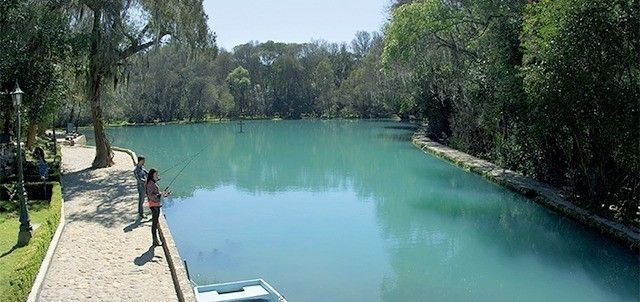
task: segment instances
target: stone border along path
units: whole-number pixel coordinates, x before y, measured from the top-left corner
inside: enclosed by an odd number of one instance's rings
[[[428,138],[425,127],[423,126],[417,130],[412,139],[413,143],[423,150],[445,159],[467,170],[481,175],[486,178],[524,195],[552,209],[576,220],[586,226],[608,235],[621,242],[630,249],[637,251],[640,247],[640,231],[636,228],[631,227],[606,219],[574,205],[563,199],[561,190],[532,179],[517,172],[502,168],[497,165],[435,142]]]
[[[134,153],[128,150],[114,149],[122,152],[115,152],[115,165],[109,168],[93,170],[89,168],[96,153],[94,148],[62,146],[63,170],[64,225],[57,246],[54,241],[49,249],[54,250],[52,257],[44,261],[40,273],[44,270],[44,281],[34,283],[29,301],[195,301],[195,296],[191,288],[174,242],[162,214],[160,220],[162,247],[151,246],[150,218],[137,221],[137,195],[134,178],[132,173]]]

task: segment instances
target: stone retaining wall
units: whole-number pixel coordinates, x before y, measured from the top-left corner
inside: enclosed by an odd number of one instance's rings
[[[502,168],[497,165],[435,142],[428,138],[426,131],[423,126],[413,136],[413,143],[421,149],[453,163],[467,170],[481,175],[486,178],[533,199],[551,209],[570,217],[587,226],[611,237],[621,242],[632,250],[638,251],[640,247],[640,231],[636,228],[631,227],[606,219],[579,207],[565,200],[560,190],[525,176],[517,172]]]
[[[166,258],[170,268],[175,290],[179,301],[184,302],[197,302],[190,280],[188,278],[186,269],[180,256],[176,245],[171,234],[164,215],[161,215],[159,219],[159,231]]]

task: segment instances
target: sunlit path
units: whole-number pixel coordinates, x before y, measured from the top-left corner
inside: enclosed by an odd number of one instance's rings
[[[80,147],[63,147],[63,192],[66,224],[39,296],[39,301],[168,301],[177,300],[170,273],[162,248],[151,246],[150,224],[149,220],[136,221],[137,195],[132,170],[133,166],[131,158],[124,152],[115,152],[115,166],[109,168],[95,170],[89,169],[95,153],[95,149]]]

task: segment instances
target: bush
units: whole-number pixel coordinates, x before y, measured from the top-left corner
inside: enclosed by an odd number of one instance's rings
[[[25,301],[29,294],[42,262],[45,256],[52,238],[60,222],[62,202],[62,192],[60,183],[52,183],[52,194],[48,213],[46,219],[34,233],[28,245],[20,249],[22,254],[15,267],[2,268],[10,270],[9,274],[9,287],[0,293],[0,301]]]

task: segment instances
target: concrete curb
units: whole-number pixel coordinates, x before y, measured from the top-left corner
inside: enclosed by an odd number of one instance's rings
[[[33,284],[29,295],[26,301],[29,302],[35,302],[38,300],[41,289],[44,282],[44,279],[47,274],[51,264],[52,259],[59,242],[62,233],[65,225],[64,206],[64,198],[61,201],[61,214],[59,224],[53,236],[46,253],[45,257],[42,262],[35,280]]]
[[[196,297],[193,291],[191,283],[187,276],[187,272],[179,253],[176,245],[170,232],[164,215],[160,215],[159,222],[160,225],[159,230],[163,248],[168,263],[171,270],[171,274],[176,292],[179,301],[184,302],[197,302]]]
[[[428,138],[424,128],[420,128],[413,136],[413,143],[422,150],[449,161],[469,171],[473,172],[534,200],[539,203],[553,210],[573,219],[590,228],[617,240],[632,250],[638,250],[640,246],[640,233],[637,229],[633,229],[616,222],[606,219],[579,207],[565,200],[560,190],[508,169],[504,169],[494,164],[433,141]]]
[[[117,151],[123,152],[128,154],[132,158],[133,164],[134,165],[138,164],[137,163],[137,157],[136,153],[131,150],[117,147],[112,147],[112,150]]]
[[[35,279],[28,297],[26,301],[29,302],[36,302],[39,297],[45,277],[47,274],[51,264],[52,259],[59,242],[60,238],[65,226],[64,199],[63,197],[61,200],[61,210],[59,224],[49,244],[46,255],[41,264],[37,275]],[[64,190],[62,179],[60,179],[60,185],[62,190]]]
[[[159,216],[159,230],[160,238],[163,244],[162,246],[170,271],[178,301],[183,302],[195,302],[197,301],[190,282],[187,276],[186,268],[184,267],[176,245],[171,234],[164,215]],[[112,150],[127,153],[132,159],[134,165],[137,164],[137,156],[132,150],[116,147],[112,147]]]

